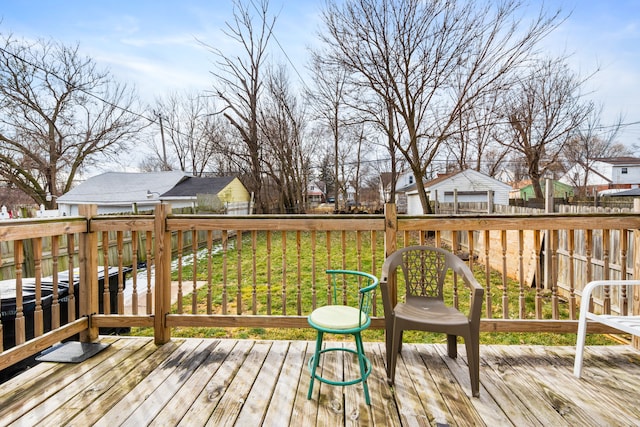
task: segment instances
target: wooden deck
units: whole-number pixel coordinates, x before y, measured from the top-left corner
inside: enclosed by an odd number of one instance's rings
[[[640,353],[628,346],[587,347],[583,379],[572,376],[574,348],[569,347],[505,346],[481,346],[481,398],[471,398],[463,345],[458,360],[447,359],[444,345],[405,344],[398,366],[395,389],[386,386],[384,365],[384,344],[364,343],[374,369],[369,381],[372,404],[370,408],[365,404],[361,386],[337,387],[316,383],[312,400],[307,400],[309,376],[306,363],[315,344],[306,342],[199,339],[175,339],[167,345],[157,347],[148,338],[101,337],[110,347],[81,364],[41,363],[2,385],[0,393],[0,425],[79,426],[97,425],[113,427],[117,425],[141,426],[260,425],[331,426],[350,425],[407,426],[421,425],[556,426],[619,426],[640,425]],[[339,357],[324,361],[325,374],[352,375],[355,365]]]

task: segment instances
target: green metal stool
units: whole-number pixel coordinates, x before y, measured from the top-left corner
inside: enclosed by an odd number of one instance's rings
[[[311,399],[315,379],[327,384],[341,386],[353,385],[362,382],[367,405],[370,405],[370,400],[367,379],[371,372],[371,363],[364,353],[361,332],[370,326],[371,320],[369,316],[372,299],[372,292],[378,285],[378,278],[368,273],[348,270],[326,270],[327,274],[332,275],[333,293],[333,304],[317,308],[308,317],[308,322],[317,332],[316,347],[314,355],[309,360],[309,366],[311,377],[307,398]],[[339,381],[324,378],[316,373],[319,363],[321,354],[331,351],[344,351],[357,355],[361,376],[354,379]],[[357,276],[358,284],[358,307],[338,304],[338,276],[342,276],[345,284],[342,289],[346,289],[347,276]],[[356,349],[340,348],[330,348],[322,349],[323,337],[325,333],[336,334],[352,334],[355,338]],[[367,282],[367,286],[359,286],[363,281]],[[342,299],[347,299],[345,294]]]

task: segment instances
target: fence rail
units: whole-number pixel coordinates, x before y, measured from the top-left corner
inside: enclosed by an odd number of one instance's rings
[[[153,327],[158,344],[170,339],[172,327],[185,326],[223,327],[240,326],[268,328],[307,327],[306,315],[315,307],[328,301],[330,284],[324,270],[332,268],[355,269],[378,274],[386,255],[409,244],[428,244],[447,247],[467,260],[485,289],[483,331],[537,331],[574,333],[581,288],[590,280],[639,276],[640,215],[631,213],[512,215],[503,214],[477,215],[397,216],[394,205],[387,205],[385,215],[341,215],[239,216],[171,214],[169,205],[160,205],[153,216],[96,216],[89,207],[80,218],[31,220],[15,220],[0,229],[0,243],[13,247],[15,262],[13,278],[2,283],[15,286],[15,307],[10,311],[4,298],[0,303],[4,352],[0,356],[0,367],[41,350],[44,343],[78,332],[78,320],[85,320],[80,339],[95,340],[101,328]],[[592,301],[605,312],[624,311],[640,312],[640,296],[621,292],[613,293],[606,289]],[[51,283],[43,283],[42,240],[49,238],[52,270]],[[34,277],[26,277],[22,268],[25,243],[34,246]],[[373,327],[383,328],[382,304],[377,296],[373,309]],[[72,254],[70,263],[63,265],[57,260],[63,251]],[[114,272],[112,281],[100,283],[99,272]],[[450,295],[464,308],[466,295]],[[126,239],[132,242],[126,259]],[[593,327],[591,331],[607,331],[605,327]],[[13,317],[4,314],[13,310]]]

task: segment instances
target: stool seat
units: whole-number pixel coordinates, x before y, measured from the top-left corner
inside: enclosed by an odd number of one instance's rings
[[[357,308],[349,306],[337,305],[330,305],[316,308],[311,314],[308,319],[311,326],[323,328],[329,330],[347,330],[357,328],[369,321],[369,316],[361,311]]]
[[[371,362],[365,355],[362,341],[361,332],[370,326],[371,322],[369,314],[372,298],[371,294],[378,284],[378,280],[375,276],[363,272],[347,270],[326,270],[332,278],[333,290],[333,304],[317,308],[307,317],[309,325],[317,330],[316,348],[308,363],[311,376],[307,398],[311,399],[315,380],[335,386],[345,386],[362,383],[365,397],[366,404],[370,406],[370,400],[367,379],[372,370]],[[360,371],[360,376],[355,378],[335,379],[325,378],[317,372],[321,356],[333,351],[342,351],[356,355]],[[324,333],[337,334],[350,334],[354,336],[356,349],[337,347],[322,349]],[[343,294],[343,299],[347,299],[347,288],[357,288],[357,294],[358,307],[337,304],[338,288]],[[337,283],[337,276],[343,279],[340,287]],[[361,287],[361,282],[367,282],[367,286]]]

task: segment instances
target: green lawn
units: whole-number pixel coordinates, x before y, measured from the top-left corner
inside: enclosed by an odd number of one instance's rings
[[[282,314],[284,308],[287,314],[307,314],[312,312],[314,291],[317,304],[322,305],[327,299],[327,280],[324,270],[329,267],[361,270],[378,274],[384,260],[382,235],[376,235],[376,272],[372,272],[371,245],[371,233],[366,233],[318,232],[315,237],[315,247],[311,243],[310,233],[257,232],[243,234],[241,257],[239,261],[234,239],[230,239],[226,256],[220,251],[200,252],[195,268],[191,265],[183,267],[182,278],[185,289],[190,289],[194,271],[198,280],[205,280],[211,274],[211,284],[225,283],[222,271],[226,271],[226,301],[221,286],[203,287],[198,290],[197,303],[199,313],[207,313],[207,296],[211,291],[212,313],[221,313],[222,305],[226,302],[228,313],[235,314],[240,300],[242,314],[250,314],[255,310],[259,314],[266,314],[269,305],[273,314]],[[314,329],[220,328],[176,328],[171,335],[178,337],[189,337],[315,340]],[[575,345],[575,334],[529,333],[483,333],[480,341],[484,344]],[[491,272],[492,313],[495,318],[502,317],[502,276],[497,272]],[[406,342],[446,343],[445,335],[409,331],[404,334]],[[517,303],[520,291],[517,282],[509,280],[507,287],[510,318],[517,318],[519,309]],[[525,289],[526,312],[532,319],[535,312],[535,289]],[[587,335],[587,344],[593,345],[618,343],[605,335]],[[369,341],[384,341],[384,330],[367,330],[362,337]],[[474,274],[481,285],[486,283],[484,267],[476,264]],[[542,318],[551,319],[551,306],[548,302],[550,295],[546,295]],[[192,302],[191,295],[185,295],[182,312],[191,313]],[[459,296],[460,309],[465,310],[468,305],[468,295],[462,291]],[[152,335],[152,329],[133,328],[132,335]],[[560,318],[569,318],[567,303],[560,302]],[[378,315],[382,315],[381,294],[377,294]],[[316,277],[314,286],[310,286],[313,269]],[[252,306],[255,280],[256,308]],[[178,273],[174,270],[172,280],[178,280]],[[174,304],[172,311],[178,313],[178,307]],[[255,279],[252,273],[255,264],[256,273]],[[271,272],[267,275],[269,263]],[[450,292],[446,298],[453,298]],[[255,258],[253,245],[255,239]],[[352,285],[351,294],[356,287]]]

